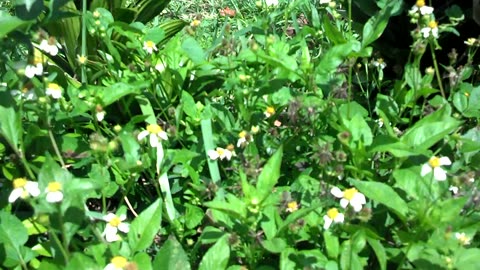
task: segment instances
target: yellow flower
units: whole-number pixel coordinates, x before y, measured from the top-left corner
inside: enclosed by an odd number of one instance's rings
[[[116,256],[112,258],[110,262],[104,269],[105,270],[122,270],[126,268],[129,263],[127,259],[121,256]]]
[[[221,160],[225,159],[230,160],[231,158],[234,154],[234,152],[230,151],[230,150],[218,147],[217,146],[216,150],[209,150],[207,153],[210,158],[210,159],[215,160],[219,158]]]
[[[464,232],[460,233],[456,232],[458,233],[455,233],[455,237],[459,242],[460,244],[466,246],[464,245],[469,245],[471,243],[471,239],[467,236],[466,235]]]
[[[247,145],[251,142],[253,141],[253,137],[245,131],[241,131],[238,136],[239,136],[239,138],[237,142],[237,147],[242,147]]]
[[[198,27],[201,23],[201,21],[196,19],[192,21],[190,25],[192,26],[190,27]]]
[[[276,113],[275,112],[275,111],[274,107],[270,106],[268,106],[265,111],[264,114],[267,118],[268,118]]]
[[[77,55],[77,60],[80,65],[84,65],[86,63],[87,59],[87,57],[83,55]]]
[[[288,212],[292,213],[298,210],[298,205],[296,201],[292,201],[288,203],[287,202],[287,207],[286,212]]]

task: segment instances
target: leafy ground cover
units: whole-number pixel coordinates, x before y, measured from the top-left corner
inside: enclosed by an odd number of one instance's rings
[[[7,269],[429,269],[476,269],[480,252],[477,233],[480,229],[478,178],[480,95],[476,54],[480,41],[464,26],[473,23],[474,7],[447,3],[438,7],[427,1],[348,1],[311,0],[219,1],[111,1],[25,0],[0,3],[0,169],[0,265]]]

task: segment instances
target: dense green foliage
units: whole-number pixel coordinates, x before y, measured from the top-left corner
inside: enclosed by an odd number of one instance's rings
[[[480,252],[477,233],[480,229],[478,178],[480,152],[480,89],[475,55],[480,43],[474,36],[464,41],[457,29],[470,18],[471,8],[452,5],[435,8],[425,1],[379,0],[210,1],[189,1],[20,0],[3,2],[0,6],[0,236],[0,266],[7,269],[309,269],[475,269]],[[445,38],[458,41],[459,47],[447,52]]]

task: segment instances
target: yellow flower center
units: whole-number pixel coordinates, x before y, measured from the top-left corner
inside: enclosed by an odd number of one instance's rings
[[[428,25],[431,29],[433,29],[437,28],[438,24],[436,21],[430,21]]]
[[[266,108],[266,113],[267,113],[271,115],[273,115],[275,113],[275,109],[273,107],[269,106]]]
[[[440,165],[440,158],[436,157],[432,157],[429,161],[430,162],[428,162],[431,167],[434,168],[439,167]]]
[[[149,133],[153,134],[157,134],[163,131],[163,130],[159,125],[155,124],[151,124],[146,127],[148,128],[146,128]]]
[[[155,43],[152,41],[150,40],[145,42],[145,47],[152,48],[156,47],[155,46]]]
[[[60,191],[62,188],[61,183],[54,181],[56,182],[51,182],[49,183],[47,188],[49,192],[53,192]]]
[[[471,95],[467,92],[466,92],[463,94],[467,97],[469,97]]]
[[[416,5],[416,6],[420,8],[421,7],[425,6],[425,1],[423,0],[417,0]]]
[[[191,22],[191,26],[194,27],[196,27],[200,25],[201,22],[198,20],[194,20]]]
[[[26,185],[27,181],[26,178],[17,178],[13,180],[13,185],[14,189],[18,188],[22,188]]]
[[[218,147],[216,151],[220,156],[224,155],[225,151],[225,149],[219,148]]]
[[[117,216],[116,216],[112,218],[109,222],[110,225],[114,227],[118,227],[121,223],[121,219]]]
[[[296,201],[291,201],[293,202],[289,202],[287,205],[287,207],[290,212],[294,212],[294,211],[298,210],[298,205]]]
[[[61,89],[61,88],[58,84],[54,83],[49,83],[48,86],[48,88],[52,90],[56,90],[60,91]]]
[[[116,256],[111,259],[111,263],[117,268],[124,268],[127,264],[128,263],[127,259],[121,256]]]
[[[336,208],[331,208],[331,209],[327,211],[327,215],[331,220],[332,218],[332,220],[336,218],[339,213],[338,209]]]
[[[82,55],[83,56],[78,56],[78,62],[81,64],[85,64],[87,60],[87,57]]]
[[[241,138],[245,138],[247,134],[246,131],[241,131],[238,136]]]
[[[358,191],[356,188],[351,188],[344,191],[344,198],[350,201]]]

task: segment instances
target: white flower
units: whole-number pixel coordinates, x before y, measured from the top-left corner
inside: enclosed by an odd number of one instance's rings
[[[129,226],[127,223],[121,222],[126,219],[126,215],[122,214],[123,215],[118,216],[112,213],[110,213],[103,217],[103,219],[107,222],[108,222],[104,231],[103,234],[108,242],[112,242],[117,241],[121,239],[119,235],[117,234],[119,230],[120,231],[124,233],[128,233],[129,231]]]
[[[424,176],[428,174],[433,171],[434,180],[435,179],[438,181],[445,181],[447,177],[446,172],[443,168],[439,167],[445,165],[451,165],[451,160],[447,157],[443,157],[439,158],[435,156],[431,158],[430,158],[428,162],[423,165],[421,169],[421,176]]]
[[[163,73],[161,72],[165,71],[166,67],[165,64],[160,61],[161,62],[158,62],[155,66],[155,68],[158,72]]]
[[[55,182],[50,182],[45,190],[46,194],[47,193],[46,197],[46,201],[52,203],[54,203],[59,202],[63,200],[62,186],[61,183],[54,181]]]
[[[46,90],[46,95],[48,95],[55,99],[57,99],[61,98],[62,94],[62,89],[58,84],[54,83],[49,83]]]
[[[251,142],[253,141],[253,137],[245,131],[241,131],[239,134],[239,138],[237,142],[237,147],[242,147],[247,145]]]
[[[266,5],[269,6],[277,6],[278,4],[278,0],[265,0]]]
[[[104,117],[105,117],[106,113],[105,111],[100,111],[102,112],[97,112],[96,115],[97,121],[99,122],[103,121]]]
[[[61,46],[56,40],[54,37],[51,37],[47,40],[45,39],[41,41],[40,45],[39,46],[40,49],[48,53],[53,56],[55,56],[58,54],[59,50],[60,47],[61,49]]]
[[[264,114],[266,118],[268,118],[273,115],[275,114],[275,108],[271,106],[268,106],[265,111]]]
[[[471,238],[467,236],[466,235],[464,232],[460,233],[456,232],[458,233],[455,233],[455,237],[459,242],[462,245],[469,245],[471,242]]]
[[[34,65],[30,64],[25,67],[25,76],[29,78],[33,78],[36,74],[37,75],[39,76],[43,74],[43,67],[42,63],[37,63]]]
[[[11,204],[19,198],[25,199],[29,197],[30,196],[35,197],[39,196],[40,192],[40,190],[38,187],[38,183],[36,182],[26,180],[26,178],[17,178],[13,180],[13,186],[14,188],[10,195],[8,199],[8,200]]]
[[[364,195],[361,193],[355,188],[346,189],[343,193],[338,187],[333,187],[331,190],[331,194],[338,198],[341,198],[340,203],[340,205],[344,208],[345,208],[350,204],[353,208],[355,212],[359,212],[362,208],[362,205],[366,204],[366,200]]]
[[[143,49],[147,51],[150,55],[151,53],[152,55],[153,51],[157,51],[158,50],[155,43],[153,41],[149,40],[148,41],[144,41],[144,45]]]
[[[419,10],[421,14],[422,15],[429,15],[433,13],[434,8],[426,5],[424,0],[417,0],[416,4],[412,7],[409,13],[412,14],[417,13]]]
[[[344,214],[340,213],[339,212],[336,208],[332,208],[328,210],[326,216],[325,214],[323,218],[324,220],[324,224],[323,228],[326,230],[329,229],[329,228],[333,222],[336,223],[343,223],[344,221]]]
[[[449,192],[450,190],[453,194],[454,195],[458,194],[459,188],[455,186],[450,186],[449,188]]]
[[[37,97],[34,90],[33,89],[29,89],[25,87],[22,91],[18,90],[11,90],[10,92],[12,96],[19,96],[27,100],[36,100],[37,98]]]
[[[151,147],[157,147],[159,144],[159,139],[165,140],[169,140],[167,134],[159,125],[155,124],[150,124],[145,128],[147,129],[143,131],[138,134],[138,140],[142,140],[149,135],[149,139]]]
[[[125,258],[121,256],[116,256],[112,258],[110,262],[104,269],[105,270],[121,270],[125,269],[128,264],[129,264],[126,258]]]
[[[227,149],[217,147],[216,150],[209,150],[207,153],[210,159],[215,160],[219,158],[222,160],[226,158],[228,160],[230,160],[233,155],[233,152]]]
[[[332,0],[320,0],[320,4],[329,4],[331,1]]]
[[[420,30],[424,38],[428,38],[431,36],[435,37],[433,38],[438,38],[438,23],[435,21],[430,21],[427,27],[425,27]]]

